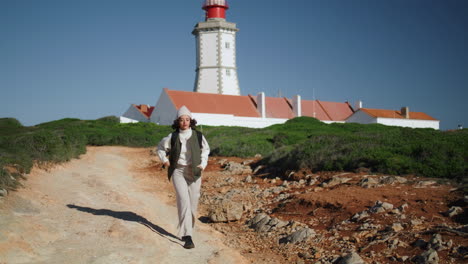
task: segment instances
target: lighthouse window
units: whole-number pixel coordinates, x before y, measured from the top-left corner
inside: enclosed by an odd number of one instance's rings
[[[227,42],[225,44],[226,49],[229,49],[230,48],[230,44],[231,43]]]
[[[229,76],[230,76],[230,69],[226,69],[226,75]]]

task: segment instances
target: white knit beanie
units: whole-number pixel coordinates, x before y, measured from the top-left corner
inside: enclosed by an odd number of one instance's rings
[[[177,113],[177,118],[178,118],[183,115],[186,115],[190,117],[191,119],[192,117],[191,112],[189,110],[186,106],[181,106],[183,107],[180,107]]]

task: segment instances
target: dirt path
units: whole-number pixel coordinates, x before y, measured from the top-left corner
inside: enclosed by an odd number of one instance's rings
[[[197,248],[190,250],[184,249],[180,240],[175,237],[177,216],[172,188],[165,180],[164,171],[158,171],[158,176],[146,170],[153,160],[146,160],[148,149],[135,149],[120,147],[89,147],[86,155],[63,165],[57,166],[49,170],[34,169],[25,182],[25,187],[0,201],[0,263],[167,263],[247,263],[240,254],[222,245],[220,234],[198,221],[194,239]]]

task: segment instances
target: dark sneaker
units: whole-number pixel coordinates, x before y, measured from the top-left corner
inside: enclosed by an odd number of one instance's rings
[[[183,237],[182,238],[182,239],[185,243],[183,247],[187,249],[191,249],[195,247],[194,243],[193,242],[191,236],[185,236]]]

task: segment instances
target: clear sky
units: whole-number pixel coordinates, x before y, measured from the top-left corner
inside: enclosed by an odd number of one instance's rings
[[[468,98],[468,0],[300,0],[282,1],[260,0],[231,0],[226,20],[236,23],[240,30],[237,35],[237,62],[240,87],[243,95],[265,92],[267,96],[276,96],[280,93],[289,98],[298,93],[303,99],[341,102],[363,100],[363,107],[398,110],[407,105],[411,111],[424,112],[440,120],[441,129],[454,129],[459,123],[468,128],[466,105]],[[203,0],[166,1],[144,0],[0,0],[0,117],[14,117],[27,126],[68,117],[94,119],[105,116],[123,114],[132,103],[155,105],[163,88],[192,91],[195,78],[195,39],[191,33],[196,23],[204,20]]]

